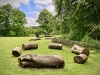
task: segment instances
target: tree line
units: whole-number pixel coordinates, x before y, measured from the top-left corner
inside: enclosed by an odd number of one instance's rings
[[[41,11],[37,21],[37,22],[41,25],[37,27],[33,26],[29,27],[25,27],[26,22],[27,24],[25,17],[26,17],[25,13],[21,11],[17,8],[14,8],[10,5],[12,4],[5,4],[7,5],[0,6],[0,36],[30,36],[28,35],[37,33],[41,34],[45,34],[52,33],[52,31],[55,29],[52,29],[54,25],[55,20],[53,19],[55,18],[48,10],[44,9]]]
[[[47,9],[43,9],[40,13],[36,22],[38,22],[40,25],[37,27],[25,27],[24,25],[26,22],[25,16],[24,12],[23,12],[16,8],[14,8],[9,4],[4,5],[0,7],[0,35],[7,36],[11,35],[18,36],[25,36],[31,34],[39,33],[40,34],[59,34],[63,36],[65,38],[73,40],[77,40],[79,41],[86,36],[90,37],[91,38],[100,40],[100,16],[100,1],[98,0],[87,0],[89,1],[83,0],[52,0],[53,4],[54,4],[55,8],[56,15],[52,15]]]
[[[79,41],[86,36],[88,36],[90,38],[96,39],[100,40],[100,13],[100,0],[52,0],[55,7],[55,10],[57,14],[54,16],[49,12],[45,9],[43,9],[39,15],[37,22],[39,23],[41,28],[42,28],[43,30],[44,28],[47,33],[58,34],[62,35],[63,37],[68,39],[75,40]]]
[[[62,34],[64,34],[68,33],[67,39],[68,38],[74,40],[80,40],[86,36],[87,35],[92,38],[97,39],[99,39],[100,40],[99,36],[100,38],[100,0],[53,0],[53,5],[54,3],[57,14],[56,17],[57,17],[61,27],[60,27],[62,31],[61,30]]]

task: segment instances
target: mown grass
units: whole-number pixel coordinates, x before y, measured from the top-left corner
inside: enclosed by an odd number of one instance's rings
[[[56,50],[48,49],[48,44],[52,41],[43,39],[42,40],[34,41],[29,41],[29,40],[34,37],[0,37],[0,75],[100,75],[100,52],[97,52],[93,50],[90,50],[90,54],[88,59],[86,63],[84,64],[80,64],[74,63],[73,58],[76,55],[72,53],[71,54],[70,48],[65,46],[64,45],[62,50]],[[12,54],[12,49],[17,46],[19,46],[21,49],[22,53],[21,55],[32,53],[30,54],[41,54],[46,55],[61,54],[65,62],[65,64],[64,68],[57,68],[59,69],[49,68],[22,68],[18,66],[18,57],[14,57]],[[22,50],[22,44],[25,43],[34,43],[32,42],[37,42],[39,47],[37,48],[39,49],[33,50],[28,50],[26,51]]]

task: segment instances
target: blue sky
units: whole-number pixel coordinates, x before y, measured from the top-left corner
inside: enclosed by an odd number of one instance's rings
[[[27,23],[26,26],[37,26],[40,24],[36,23],[36,21],[40,12],[45,8],[46,9],[53,14],[56,13],[54,11],[54,7],[52,3],[52,0],[0,0],[0,5],[4,5],[5,4],[10,3],[13,7],[18,8],[26,14]]]
[[[38,10],[34,7],[36,6],[35,2],[34,4],[32,0],[31,2],[30,0],[29,5],[26,5],[22,3],[20,3],[20,7],[18,7],[19,9],[25,13],[27,17],[33,17],[33,16],[30,12],[38,11],[39,12],[41,10]]]

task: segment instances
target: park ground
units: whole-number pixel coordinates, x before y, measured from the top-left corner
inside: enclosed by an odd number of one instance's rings
[[[71,52],[71,48],[63,45],[62,50],[48,49],[48,44],[51,43],[51,40],[49,40],[42,38],[42,40],[32,41],[28,41],[33,38],[35,37],[0,37],[0,75],[100,75],[100,51],[94,50],[89,50],[90,52],[90,54],[86,63],[82,64],[78,64],[73,61],[73,57],[77,55]],[[15,57],[12,55],[12,51],[15,46],[16,48],[16,46],[20,47],[20,48],[22,52],[21,56],[22,55],[27,54],[35,54],[52,55],[61,54],[65,62],[65,64],[64,68],[22,68],[19,66],[18,65],[18,58],[20,57]],[[36,43],[34,42],[38,43],[38,49],[32,50],[22,50],[22,44],[25,43]]]

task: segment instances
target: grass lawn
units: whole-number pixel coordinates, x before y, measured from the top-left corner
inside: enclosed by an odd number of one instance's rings
[[[71,54],[71,49],[68,47],[64,46],[63,45],[62,50],[56,50],[48,49],[48,44],[52,41],[44,39],[36,41],[29,41],[29,40],[34,37],[0,37],[0,75],[100,75],[100,53],[99,51],[97,52],[93,50],[90,50],[90,54],[88,59],[86,63],[84,64],[80,64],[74,63],[73,58],[76,55],[72,53]],[[17,46],[19,46],[21,49],[22,53],[21,55],[32,53],[30,54],[37,54],[50,55],[61,54],[65,62],[65,64],[64,68],[55,69],[53,68],[30,68],[32,69],[28,68],[22,68],[18,66],[18,57],[14,57],[12,54],[12,49]],[[27,51],[22,50],[22,44],[25,43],[34,43],[34,42],[38,43],[38,49],[34,50],[25,50]]]

